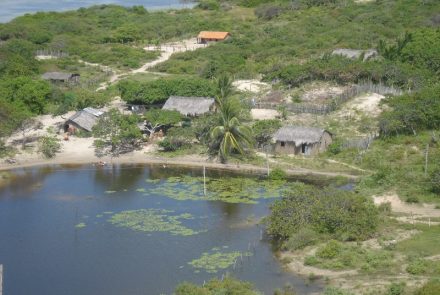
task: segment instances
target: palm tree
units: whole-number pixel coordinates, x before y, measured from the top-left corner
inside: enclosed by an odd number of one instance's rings
[[[222,99],[217,99],[221,116],[220,125],[212,128],[210,134],[213,141],[211,145],[211,150],[217,152],[222,163],[225,163],[232,152],[239,152],[240,154],[244,154],[244,149],[249,146],[251,146],[253,140],[251,127],[241,125],[240,122],[236,116],[238,113],[237,107],[227,96]]]

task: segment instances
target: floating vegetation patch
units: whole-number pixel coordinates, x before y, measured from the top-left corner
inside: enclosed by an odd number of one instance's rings
[[[145,191],[145,195],[150,195],[154,194],[164,196],[178,200],[204,200],[221,201],[229,203],[244,203],[253,204],[257,203],[259,199],[275,198],[280,197],[281,192],[285,187],[285,181],[262,180],[247,178],[234,177],[214,178],[206,178],[206,196],[204,192],[203,178],[185,176],[183,177],[171,177],[166,180],[157,182],[148,182],[154,185],[149,189],[137,189],[138,192]]]
[[[196,231],[183,225],[182,224],[181,220],[195,219],[190,213],[185,213],[178,215],[169,215],[175,211],[156,209],[141,209],[137,210],[124,211],[114,214],[108,221],[116,226],[128,228],[134,230],[148,232],[168,232],[174,235],[188,236],[197,234],[203,231]]]
[[[76,229],[81,229],[86,227],[86,224],[84,222],[80,222],[82,223],[79,223],[76,225],[75,226]]]
[[[108,190],[104,192],[107,194],[113,194],[117,192],[113,190],[112,190]]]
[[[201,257],[190,262],[188,264],[195,268],[195,272],[198,273],[202,270],[206,271],[208,273],[216,273],[220,270],[226,269],[240,262],[243,257],[252,256],[252,252],[246,252],[242,253],[237,251],[231,252],[220,252],[220,248],[217,247],[208,252],[203,253]]]

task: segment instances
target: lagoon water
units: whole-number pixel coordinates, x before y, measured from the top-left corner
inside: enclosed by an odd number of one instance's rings
[[[93,5],[108,4],[114,4],[126,6],[141,5],[150,10],[159,9],[189,7],[191,4],[184,4],[179,0],[0,0],[0,23],[9,21],[18,16],[28,13],[34,13],[40,11],[61,11],[72,10],[84,7],[88,7]]]
[[[185,176],[187,180],[202,176],[200,171],[152,166],[119,166],[113,169],[102,169],[91,166],[53,166],[15,170],[15,176],[8,185],[0,188],[0,264],[4,264],[4,294],[73,294],[77,295],[106,294],[171,294],[178,282],[187,281],[201,284],[211,278],[229,273],[236,277],[253,282],[264,294],[272,294],[273,290],[286,284],[293,285],[300,294],[307,294],[321,290],[320,286],[286,272],[275,258],[271,245],[262,233],[262,229],[255,221],[268,214],[268,208],[273,198],[258,199],[258,204],[228,203],[197,198],[203,195],[203,185],[199,183],[182,189],[170,180]],[[190,236],[178,231],[145,231],[114,225],[110,221],[121,212],[140,209],[149,210],[163,210],[162,215],[193,217],[179,219],[183,227],[198,232]],[[236,265],[211,273],[204,269],[197,269],[188,263],[206,253],[229,253],[235,251],[252,254],[238,259]],[[222,175],[207,170],[208,177],[217,177]],[[168,226],[164,224],[157,229]]]

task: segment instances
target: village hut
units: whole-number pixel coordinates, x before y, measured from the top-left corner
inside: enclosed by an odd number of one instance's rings
[[[364,50],[350,49],[337,49],[332,52],[332,55],[337,55],[345,57],[349,59],[358,59],[362,57],[363,57],[363,61],[365,61],[376,58],[378,54],[377,50],[373,49]]]
[[[201,97],[189,97],[171,96],[164,105],[162,109],[167,110],[175,110],[179,112],[185,116],[198,116],[213,111],[215,107],[215,101],[213,98]]]
[[[75,114],[66,121],[64,125],[64,131],[73,134],[77,132],[77,130],[84,130],[91,133],[93,127],[97,124],[98,118],[104,114],[102,111],[92,108],[85,108]]]
[[[274,135],[273,138],[275,142],[275,153],[312,156],[325,151],[332,142],[332,134],[323,129],[310,127],[290,126],[284,126],[277,131]]]
[[[59,72],[47,72],[42,75],[42,79],[49,81],[53,83],[69,83],[74,84],[79,82],[79,79],[80,75],[78,74],[67,73]]]
[[[197,42],[200,44],[205,44],[211,42],[216,42],[226,40],[230,35],[230,33],[228,32],[205,31],[204,31],[201,31],[198,36],[197,38]]]

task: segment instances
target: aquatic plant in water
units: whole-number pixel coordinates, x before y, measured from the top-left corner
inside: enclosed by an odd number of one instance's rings
[[[246,252],[242,253],[237,251],[229,252],[219,252],[220,248],[216,247],[211,250],[211,253],[207,252],[203,253],[201,257],[192,261],[187,264],[191,265],[194,268],[196,273],[200,272],[201,269],[209,273],[216,273],[220,270],[229,268],[235,264],[243,257],[252,256],[252,252]]]
[[[79,223],[76,225],[75,226],[76,229],[81,229],[86,227],[86,224],[84,222],[80,222],[82,223]]]
[[[138,210],[134,210],[124,211],[114,214],[108,221],[116,226],[128,228],[134,230],[148,232],[168,232],[174,235],[180,235],[185,236],[194,235],[199,233],[202,231],[196,231],[183,225],[182,224],[181,220],[195,219],[190,213],[185,213],[178,215],[169,215],[175,211],[158,209],[140,209]]]
[[[206,178],[207,190],[206,196],[204,193],[203,178],[183,176],[184,177],[171,177],[164,181],[148,181],[153,187],[148,189],[142,188],[137,189],[138,192],[145,192],[145,196],[155,195],[159,195],[178,200],[202,200],[221,201],[229,203],[241,203],[256,204],[258,199],[273,198],[280,197],[281,192],[285,186],[285,181],[261,180],[249,178],[232,177],[218,178]]]

